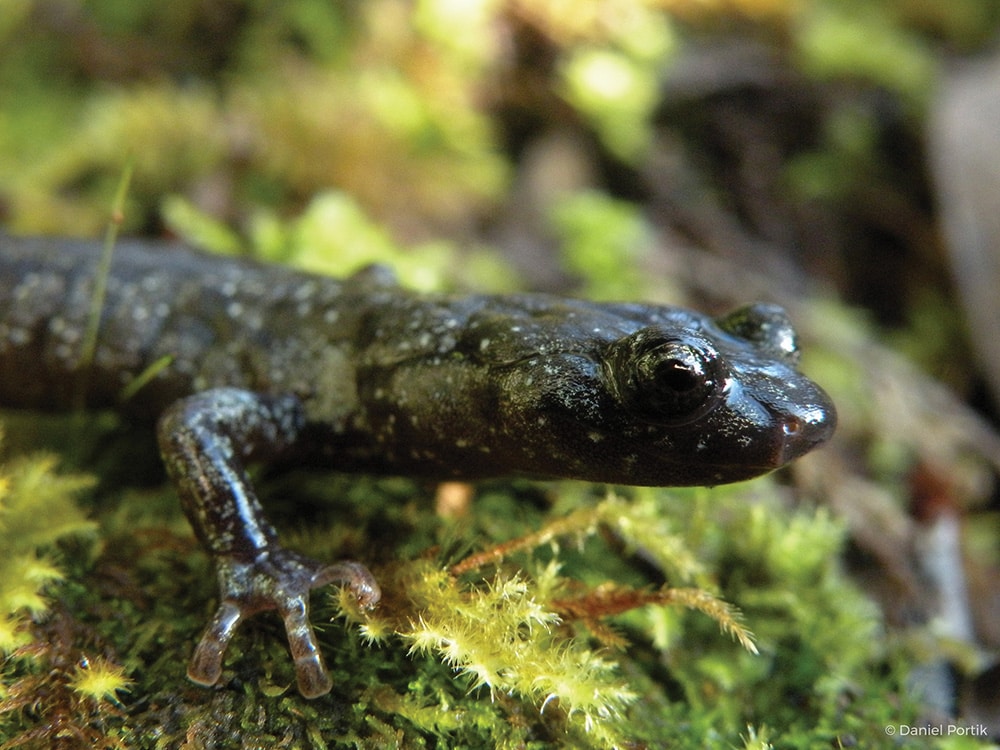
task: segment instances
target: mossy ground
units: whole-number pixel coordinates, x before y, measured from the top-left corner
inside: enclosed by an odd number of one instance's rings
[[[101,531],[62,542],[55,554],[65,578],[46,587],[46,606],[36,608],[23,645],[6,660],[0,732],[10,746],[48,746],[54,731],[108,747],[702,747],[706,737],[721,746],[807,747],[818,741],[874,743],[887,723],[904,723],[917,709],[908,707],[877,615],[837,569],[842,530],[824,511],[788,510],[785,489],[769,479],[720,490],[638,490],[607,496],[604,489],[575,484],[491,483],[475,489],[460,513],[435,514],[434,487],[402,480],[361,480],[313,474],[261,478],[265,496],[290,543],[320,558],[354,557],[369,561],[386,585],[386,599],[373,620],[341,607],[340,597],[317,593],[313,615],[336,687],[316,702],[298,697],[278,618],[263,616],[243,628],[229,651],[221,688],[208,690],[185,681],[183,668],[198,630],[213,605],[214,577],[166,487],[116,490],[90,499]],[[663,606],[663,591],[717,593],[744,613],[728,627],[754,631],[757,655],[724,634],[713,617],[683,607],[695,597]],[[71,681],[81,662],[120,668],[121,690],[96,697],[81,696]],[[28,685],[38,700],[17,702]],[[38,517],[47,518],[46,498],[38,498]],[[728,618],[731,610],[706,608]]]

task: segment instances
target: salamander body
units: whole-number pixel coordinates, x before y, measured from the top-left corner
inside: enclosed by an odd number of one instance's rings
[[[717,319],[677,307],[623,303],[596,303],[545,295],[423,295],[401,288],[385,269],[369,268],[343,281],[149,242],[124,242],[115,250],[93,352],[85,357],[83,344],[94,298],[100,247],[93,242],[0,236],[0,407],[62,411],[77,406],[117,409],[130,418],[155,424],[161,452],[196,534],[214,558],[220,582],[220,605],[193,655],[188,674],[203,685],[217,682],[225,649],[241,620],[263,609],[277,609],[285,621],[301,693],[312,698],[331,689],[308,618],[308,589],[333,581],[347,583],[362,603],[376,603],[378,584],[363,566],[350,560],[325,566],[282,548],[260,506],[245,467],[253,461],[294,461],[341,471],[468,479],[498,476],[564,477],[629,485],[712,485],[746,479],[772,470],[825,442],[835,427],[835,411],[825,392],[798,371],[795,333],[783,310],[773,305],[755,304]],[[137,378],[143,384],[124,399]]]

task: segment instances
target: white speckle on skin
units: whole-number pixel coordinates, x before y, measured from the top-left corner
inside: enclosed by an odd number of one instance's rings
[[[294,291],[293,298],[298,301],[307,301],[317,293],[316,283],[309,281],[299,285]]]
[[[258,331],[261,330],[264,324],[264,320],[259,311],[254,310],[245,314],[241,322],[244,328],[254,331]]]

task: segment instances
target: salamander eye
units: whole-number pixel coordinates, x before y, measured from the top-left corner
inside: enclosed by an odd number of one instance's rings
[[[681,424],[698,419],[719,403],[727,388],[728,371],[717,351],[704,338],[692,333],[679,336],[654,328],[647,328],[613,343],[605,362],[605,369],[614,393],[624,406],[638,415],[658,423]]]
[[[794,365],[798,362],[799,354],[796,333],[785,310],[776,304],[757,303],[736,310],[716,320],[720,328],[753,344],[763,353]]]

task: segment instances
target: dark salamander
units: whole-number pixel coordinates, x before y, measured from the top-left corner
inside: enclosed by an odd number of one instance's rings
[[[315,698],[332,687],[308,619],[308,591],[332,581],[347,584],[363,604],[373,605],[381,595],[371,574],[359,562],[319,563],[283,548],[265,517],[245,468],[252,462],[290,460],[342,471],[468,479],[509,475],[569,478],[634,485],[713,485],[741,480],[773,470],[824,442],[834,431],[835,411],[824,391],[798,372],[795,334],[784,312],[774,305],[756,304],[717,319],[675,307],[635,304],[602,304],[544,295],[425,295],[401,289],[384,269],[371,268],[342,281],[153,243],[124,242],[115,250],[94,355],[85,366],[81,355],[100,250],[95,242],[0,236],[0,407],[63,411],[77,405],[115,408],[131,419],[156,421],[160,450],[194,530],[217,564],[221,602],[192,657],[188,674],[196,682],[211,686],[220,678],[224,651],[241,621],[261,610],[277,609],[284,620],[302,695]],[[125,401],[122,390],[164,356],[168,363]]]

